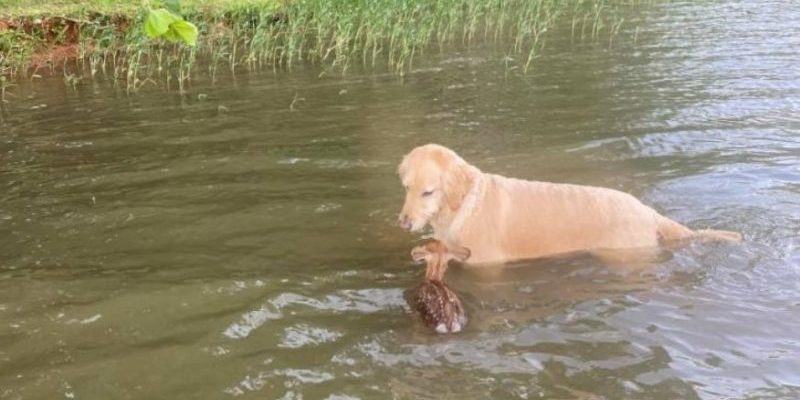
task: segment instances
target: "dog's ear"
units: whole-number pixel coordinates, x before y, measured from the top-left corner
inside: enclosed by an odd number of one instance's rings
[[[452,258],[459,262],[464,262],[471,256],[471,252],[468,248],[460,246],[453,246],[455,247],[449,248],[449,252]]]
[[[443,176],[443,192],[449,208],[454,211],[460,207],[464,199],[470,190],[475,177],[468,164],[462,160],[450,160],[446,167]]]
[[[402,159],[397,168],[397,173],[400,177],[401,179],[406,175],[408,167],[408,155],[407,155],[402,158]]]

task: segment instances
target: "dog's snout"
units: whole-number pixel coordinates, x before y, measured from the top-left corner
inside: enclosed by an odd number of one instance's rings
[[[405,214],[401,214],[399,218],[398,219],[398,223],[401,228],[405,230],[410,230],[412,226],[412,223],[410,218]]]

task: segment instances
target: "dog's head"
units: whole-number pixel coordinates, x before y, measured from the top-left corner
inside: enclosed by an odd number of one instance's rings
[[[411,231],[419,231],[446,206],[452,211],[457,210],[470,189],[478,170],[470,165],[450,149],[436,144],[429,144],[415,148],[403,158],[398,170],[401,181],[406,190],[405,202],[399,217],[399,223],[402,228]]]
[[[416,262],[424,262],[427,264],[426,271],[426,279],[441,280],[450,260],[455,260],[459,262],[463,262],[467,260],[471,253],[469,249],[459,246],[448,247],[438,240],[432,240],[422,245],[414,247],[411,252],[412,259]]]

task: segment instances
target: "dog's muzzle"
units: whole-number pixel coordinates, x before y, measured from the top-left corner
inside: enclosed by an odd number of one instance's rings
[[[401,228],[407,231],[410,231],[413,225],[412,221],[411,220],[408,216],[409,215],[402,214],[398,219],[398,223]]]

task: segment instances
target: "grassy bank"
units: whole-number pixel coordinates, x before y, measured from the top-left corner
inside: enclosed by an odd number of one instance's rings
[[[213,78],[219,73],[243,68],[289,68],[297,62],[321,63],[332,70],[344,71],[355,62],[374,67],[383,65],[399,73],[406,71],[423,51],[446,47],[455,43],[469,44],[478,41],[495,41],[510,54],[518,54],[522,69],[529,70],[546,37],[546,32],[556,23],[571,24],[573,35],[592,39],[619,29],[623,21],[617,15],[618,8],[641,2],[633,0],[256,0],[182,0],[180,14],[198,27],[200,35],[196,46],[148,38],[142,27],[147,10],[163,6],[161,1],[114,1],[108,0],[68,1],[0,0],[0,50],[4,59],[0,67],[0,88],[5,93],[15,80],[38,76],[44,73],[63,73],[66,84],[76,85],[85,77],[106,74],[130,91],[151,83],[183,89],[200,67]]]

